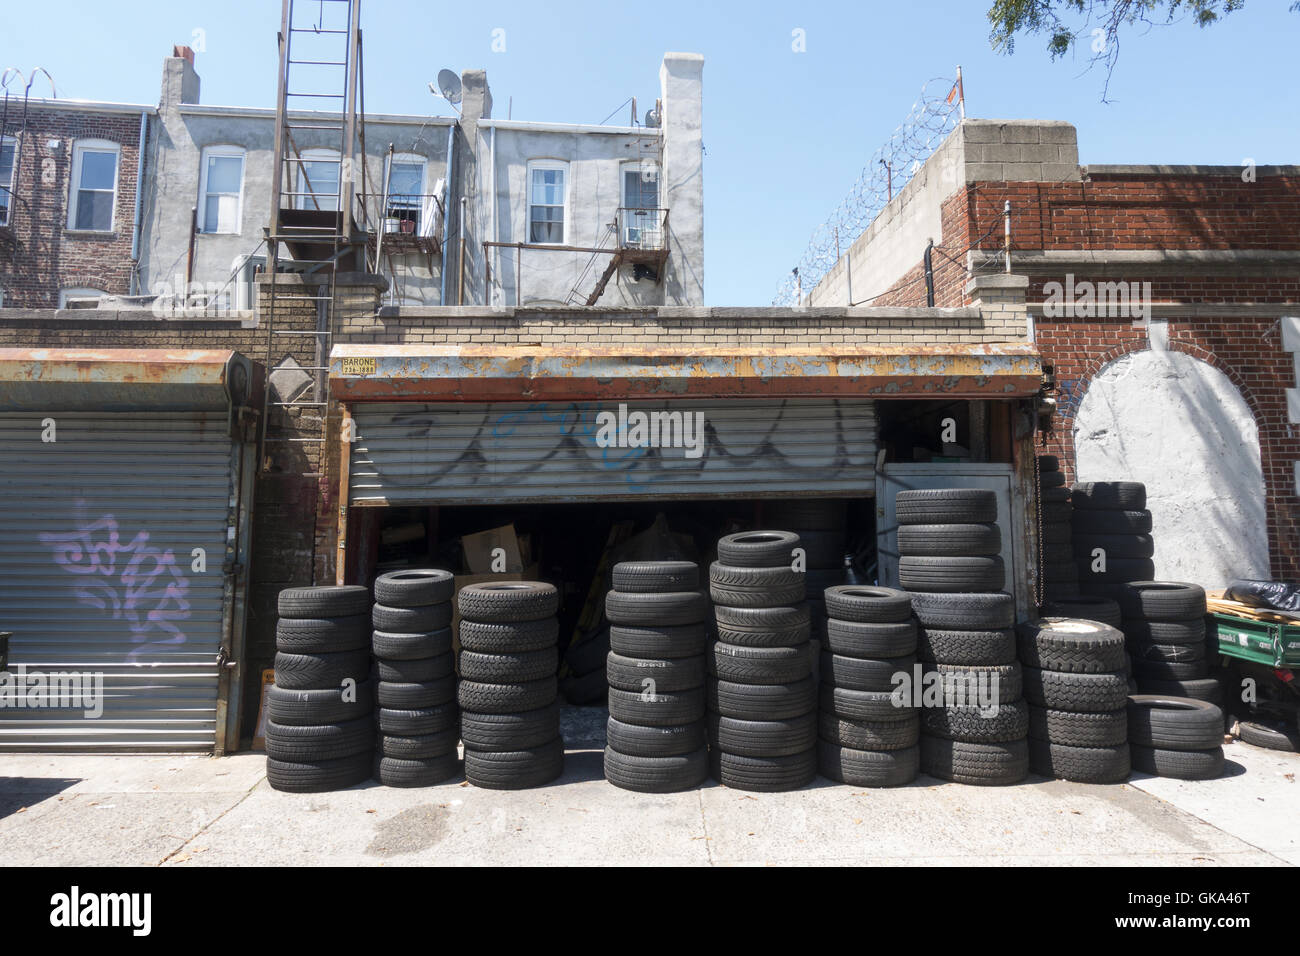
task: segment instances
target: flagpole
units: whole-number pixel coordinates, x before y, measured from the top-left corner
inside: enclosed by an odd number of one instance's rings
[[[956,83],[958,94],[958,102],[961,120],[964,120],[966,116],[964,98],[964,90],[962,74],[962,68],[958,64],[956,72]]]

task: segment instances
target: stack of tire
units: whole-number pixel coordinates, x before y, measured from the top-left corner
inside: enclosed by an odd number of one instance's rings
[[[817,700],[812,668],[809,613],[803,572],[792,569],[794,549],[800,547],[800,536],[786,531],[758,531],[727,535],[717,543],[718,560],[710,566],[710,596],[714,602],[718,639],[709,646],[707,695],[711,775],[725,786],[739,790],[771,792],[797,789],[815,780],[817,768]]]
[[[827,634],[821,662],[818,757],[820,773],[829,779],[854,786],[883,787],[906,785],[916,778],[919,765],[920,718],[912,700],[895,700],[893,676],[901,671],[912,677],[916,663],[917,633],[910,596],[900,591],[879,587],[848,585],[829,588],[824,594],[828,611]]]
[[[1015,655],[1014,598],[1003,590],[1005,579],[995,493],[980,489],[933,489],[901,492],[896,497],[900,585],[910,593],[919,625],[918,656],[925,674],[936,673],[945,686],[981,688],[985,693],[984,701],[944,699],[944,706],[923,708],[921,716],[921,770],[936,778],[977,785],[1007,785],[1023,779],[1028,769],[1027,733],[1028,712],[1021,695],[1021,671]],[[997,707],[989,706],[996,691]]]
[[[1090,619],[1047,617],[1035,623],[1021,624],[1017,629],[1029,707],[1030,765],[1035,772],[1054,779],[1103,784],[1122,782],[1128,778],[1131,765],[1126,707],[1129,689],[1124,635],[1116,628]]]
[[[1133,768],[1149,774],[1187,780],[1216,779],[1222,775],[1224,768],[1223,736],[1224,726],[1223,712],[1217,705],[1203,700],[1155,694],[1131,695],[1128,704],[1128,730],[1133,753]]]
[[[1075,561],[1072,539],[1072,491],[1066,484],[1065,474],[1059,470],[1059,458],[1051,455],[1038,456],[1038,481],[1040,501],[1040,516],[1042,592],[1046,600],[1069,599],[1080,595],[1078,568]]]
[[[849,545],[847,527],[847,507],[845,501],[838,499],[785,499],[772,502],[764,509],[768,526],[786,529],[798,536],[806,557],[805,585],[809,607],[812,640],[824,642],[828,612],[822,596],[827,588],[845,583],[844,560]]]
[[[364,586],[287,588],[279,593],[274,685],[268,689],[268,721],[265,732],[268,782],[275,790],[294,792],[321,792],[346,788],[370,779],[374,747],[374,685],[370,679],[369,626],[370,594]]]
[[[1218,679],[1210,674],[1210,660],[1207,656],[1206,599],[1204,589],[1197,585],[1177,582],[1140,581],[1127,584],[1116,596],[1123,616],[1122,625],[1133,664],[1133,674],[1140,693],[1195,699],[1216,704],[1223,703],[1223,688]]]
[[[466,780],[473,785],[484,789],[517,790],[541,786],[556,779],[563,772],[564,744],[561,736],[558,697],[558,624],[559,594],[553,584],[523,581],[467,585],[456,594],[460,616],[459,699]]]
[[[372,644],[377,680],[377,719],[379,751],[374,776],[383,785],[395,787],[425,787],[444,782],[460,774],[458,713],[451,627],[454,577],[445,570],[416,569],[391,572],[376,578]]]
[[[705,724],[705,653],[708,641],[709,601],[699,588],[699,566],[687,561],[619,562],[612,571],[613,590],[606,594],[606,615],[610,623],[606,669],[610,708],[604,764],[605,778],[615,786],[636,792],[659,793],[684,791],[705,782],[709,774]]]
[[[1146,508],[1146,488],[1139,482],[1080,482],[1071,489],[1073,545],[1081,589],[1084,593],[1112,597],[1127,582],[1151,580],[1154,576],[1152,525],[1151,513]]]

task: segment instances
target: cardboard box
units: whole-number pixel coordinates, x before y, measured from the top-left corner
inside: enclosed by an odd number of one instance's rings
[[[488,575],[504,573],[523,573],[524,566],[519,542],[513,524],[461,537],[461,541],[466,570],[472,575]],[[494,566],[493,557],[498,548],[503,552],[504,566],[499,562]]]
[[[268,718],[267,709],[269,689],[274,684],[274,670],[269,668],[262,671],[260,700],[257,721],[252,746],[252,751],[265,751],[265,731]]]

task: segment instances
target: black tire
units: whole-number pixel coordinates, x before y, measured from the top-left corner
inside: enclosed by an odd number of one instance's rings
[[[452,605],[448,602],[424,607],[403,608],[376,604],[372,609],[372,621],[375,630],[393,633],[402,633],[409,634],[434,632],[448,627],[452,620]]]
[[[786,684],[753,685],[710,679],[706,684],[706,695],[709,711],[741,720],[784,720],[800,716],[817,709],[817,687],[812,677],[808,677]]]
[[[1142,662],[1183,663],[1205,663],[1207,649],[1205,642],[1169,644],[1159,644],[1140,639],[1130,639],[1127,645],[1135,665]]]
[[[934,672],[941,673],[945,688],[951,683],[955,693],[966,693],[968,703],[972,685],[977,695],[980,688],[997,688],[999,705],[1005,705],[1020,700],[1023,695],[1023,670],[1018,661],[1003,665],[969,665],[923,664],[923,674]]]
[[[282,725],[268,722],[265,734],[265,751],[268,758],[285,762],[304,763],[345,758],[374,750],[374,729],[372,720],[368,716],[342,723],[311,726],[299,725]]]
[[[704,718],[706,710],[706,696],[704,686],[679,692],[648,695],[611,688],[608,695],[610,717],[625,723],[651,727],[674,727],[698,722]]]
[[[1139,682],[1141,693],[1183,697],[1219,704],[1224,701],[1224,687],[1216,676],[1182,680],[1164,680],[1145,678]]]
[[[1129,744],[1124,743],[1094,747],[1081,747],[1032,738],[1029,742],[1030,765],[1034,772],[1050,778],[1082,783],[1111,784],[1125,782],[1131,773],[1131,756]]]
[[[1054,472],[1058,472],[1060,468],[1060,460],[1059,456],[1049,454],[1037,455],[1038,467],[1040,474]]]
[[[391,683],[418,683],[434,681],[453,675],[455,671],[453,656],[449,651],[441,655],[420,660],[398,660],[394,661],[379,659],[375,661],[375,674],[380,682]]]
[[[1061,586],[1077,585],[1080,578],[1080,570],[1072,558],[1063,562],[1043,563],[1042,568],[1042,579],[1045,587],[1050,588]]]
[[[692,561],[628,561],[618,563],[613,567],[612,578],[613,589],[625,593],[647,593],[693,591],[699,588],[699,567]]]
[[[415,682],[378,682],[376,698],[379,707],[398,710],[417,710],[434,708],[452,701],[456,700],[456,677],[453,675],[429,681]]]
[[[1149,621],[1179,621],[1194,618],[1203,618],[1207,612],[1205,590],[1198,585],[1179,582],[1158,582],[1146,579],[1133,581],[1119,592],[1117,599],[1124,617]]]
[[[626,657],[611,651],[607,658],[606,677],[610,687],[626,691],[651,693],[683,691],[704,685],[706,672],[705,655],[685,658],[656,659]]]
[[[403,633],[394,633],[378,630],[374,631],[371,642],[371,648],[376,658],[389,661],[421,660],[450,653],[453,645],[453,636],[451,628],[446,627],[429,632]]]
[[[551,584],[534,581],[504,581],[469,585],[463,588],[457,593],[457,607],[463,619],[486,623],[512,623],[542,620],[558,613],[560,601],[558,590]]]
[[[790,606],[803,602],[807,596],[803,580],[796,583],[773,588],[739,588],[710,584],[709,597],[715,604],[737,608],[765,608]]]
[[[1073,540],[1073,527],[1068,517],[1066,520],[1053,522],[1044,521],[1041,526],[1041,538],[1046,542],[1068,546]]]
[[[893,787],[906,785],[914,781],[919,771],[919,747],[915,745],[890,751],[877,751],[854,749],[822,739],[818,745],[818,767],[821,775],[833,781],[859,787]]]
[[[710,751],[711,773],[721,784],[731,789],[754,792],[784,792],[800,789],[814,781],[817,771],[817,750],[813,748],[799,754],[774,757],[752,757],[729,754],[719,751]]]
[[[765,608],[737,608],[720,605],[715,607],[718,637],[727,643],[762,647],[793,646],[805,643],[809,640],[811,629],[810,604],[801,602],[792,606]]]
[[[368,781],[372,775],[373,751],[369,751],[338,759],[295,762],[281,761],[268,758],[266,772],[267,781],[271,788],[283,792],[310,793],[328,792],[346,789]]]
[[[890,659],[866,659],[835,655],[829,652],[822,652],[820,660],[820,678],[823,683],[835,687],[861,691],[891,691],[897,686],[894,679],[895,675],[905,672],[911,680],[917,660],[914,654]]]
[[[359,683],[368,679],[370,672],[370,654],[367,649],[327,654],[294,654],[278,652],[274,658],[275,684],[285,690],[318,690],[339,688],[345,680],[351,679]]]
[[[1267,724],[1254,721],[1239,721],[1236,737],[1243,742],[1257,747],[1284,752],[1295,753],[1300,752],[1300,730],[1287,727],[1279,723]]]
[[[922,734],[920,746],[920,770],[928,775],[939,779],[972,785],[995,786],[1015,784],[1024,779],[1028,772],[1028,742],[1024,740],[985,744],[949,740]]]
[[[861,623],[892,623],[912,620],[913,598],[901,590],[865,585],[841,585],[827,589],[824,593],[824,600],[828,616],[837,620]]]
[[[1116,510],[1139,511],[1146,508],[1146,489],[1143,483],[1128,481],[1115,481],[1113,482],[1088,482],[1076,483],[1072,488],[1072,501],[1076,509],[1112,511]]]
[[[1149,534],[1111,535],[1095,534],[1076,534],[1072,540],[1072,550],[1081,560],[1090,557],[1094,549],[1101,548],[1109,560],[1114,558],[1131,559],[1152,558],[1154,554],[1154,538]]]
[[[1223,775],[1225,760],[1222,746],[1200,751],[1167,750],[1132,744],[1132,770],[1159,776],[1187,780],[1203,780],[1216,779]]]
[[[845,657],[868,658],[894,658],[916,653],[918,641],[917,625],[911,620],[891,623],[865,623],[828,619],[823,647],[833,653]]]
[[[374,775],[376,780],[385,786],[397,788],[416,788],[432,786],[448,782],[461,776],[461,762],[455,750],[437,757],[418,759],[405,759],[394,757],[381,757],[375,764]]]
[[[492,714],[465,712],[461,714],[460,733],[466,749],[481,752],[509,752],[529,749],[544,745],[560,736],[560,708],[557,701],[535,710],[514,713]]]
[[[367,588],[359,586],[324,586],[320,587],[293,587],[280,590],[277,600],[279,618],[308,618],[317,619],[343,617],[369,613],[371,605],[370,593]]]
[[[997,630],[1012,627],[1015,622],[1015,601],[1013,595],[1006,593],[978,594],[944,594],[919,593],[911,595],[912,606],[922,626],[944,629]]]
[[[1183,645],[1205,647],[1207,640],[1207,627],[1203,616],[1179,621],[1146,621],[1130,619],[1123,620],[1122,629],[1128,638],[1136,644]]]
[[[998,524],[986,523],[982,524],[921,524],[899,526],[897,533],[897,547],[900,555],[909,556],[962,557],[995,556],[1001,553],[1001,536]]]
[[[962,524],[995,523],[997,519],[997,500],[994,492],[980,489],[928,489],[898,492],[895,501],[896,518],[899,525],[912,524]]]
[[[707,655],[709,674],[724,682],[744,684],[784,685],[806,678],[812,673],[811,648],[809,644],[792,647],[758,647],[727,644],[719,641],[712,644]]]
[[[376,713],[376,722],[380,733],[398,736],[423,736],[457,728],[459,724],[460,716],[458,705],[452,701],[432,707],[416,709],[377,708]]]
[[[1115,628],[1092,621],[1068,618],[1045,618],[1035,623],[1023,623],[1017,627],[1019,658],[1025,665],[1049,670],[1076,673],[1097,673],[1118,671],[1126,665],[1125,635]]]
[[[463,712],[486,714],[511,714],[541,709],[553,703],[557,699],[558,681],[552,676],[524,683],[493,683],[462,680],[459,685],[457,699]]]
[[[607,722],[606,739],[609,747],[621,754],[636,757],[664,757],[681,756],[697,752],[706,746],[707,740],[704,721],[697,721],[687,724],[668,727],[649,727],[625,723],[612,717]]]
[[[1062,541],[1054,541],[1044,535],[1041,538],[1042,562],[1044,570],[1067,564],[1074,564],[1075,554],[1072,540]]]
[[[703,747],[681,755],[655,756],[628,754],[618,751],[611,745],[604,750],[604,771],[606,780],[612,785],[629,791],[645,793],[670,793],[690,790],[704,783],[709,777],[708,751]]]
[[[382,757],[415,760],[425,760],[450,754],[455,755],[460,737],[459,729],[453,728],[432,734],[413,736],[380,735],[378,751]]]
[[[1044,525],[1060,523],[1071,521],[1073,513],[1072,504],[1067,500],[1055,500],[1050,496],[1050,492],[1057,489],[1047,489],[1039,495],[1039,513],[1041,521]]]
[[[1146,534],[1152,532],[1152,517],[1149,510],[1078,510],[1073,512],[1069,519],[1075,534]]]
[[[861,721],[847,720],[829,711],[821,710],[818,716],[818,735],[820,739],[835,745],[857,750],[874,751],[889,751],[909,748],[917,745],[920,733],[920,715],[914,712],[896,720],[871,720]]]
[[[1005,569],[1001,557],[904,557],[899,558],[899,578],[901,586],[908,591],[955,593],[1000,591],[1005,586]]]
[[[559,663],[558,651],[554,646],[543,649],[505,654],[486,654],[462,650],[459,659],[459,674],[462,679],[487,684],[520,684],[555,676]]]
[[[1016,636],[1011,628],[989,631],[950,630],[926,627],[919,627],[916,656],[923,662],[961,665],[994,665],[1009,664],[1017,659]]]
[[[289,653],[335,653],[361,649],[368,646],[370,637],[370,623],[367,614],[328,619],[308,618],[280,618],[276,625],[276,650]]]
[[[742,590],[755,589],[779,589],[805,585],[806,572],[794,570],[787,566],[755,568],[729,566],[715,560],[710,566],[709,573],[710,585],[725,588],[733,588]]]
[[[603,671],[611,646],[608,626],[604,627],[584,640],[570,646],[563,656],[563,661],[572,676],[582,676],[599,670]]]
[[[336,687],[314,690],[292,690],[273,685],[267,689],[267,719],[282,725],[317,725],[343,723],[369,716],[373,712],[375,684],[367,678],[351,688]]]
[[[708,637],[707,624],[699,624],[633,627],[621,625],[611,626],[609,630],[609,650],[625,657],[644,658],[675,659],[702,655],[707,651]]]
[[[1041,488],[1049,488],[1064,487],[1066,480],[1064,474],[1058,471],[1040,471],[1039,478],[1039,484]]]
[[[1063,483],[1054,485],[1040,485],[1039,498],[1041,502],[1055,506],[1070,504],[1072,493],[1069,488],[1064,487]]]
[[[1079,581],[1082,587],[1103,588],[1114,587],[1131,582],[1149,580],[1155,574],[1154,561],[1149,558],[1127,558],[1107,557],[1105,564],[1106,571],[1093,571],[1091,567],[1091,558],[1087,556],[1080,556],[1077,563]]]
[[[431,606],[451,602],[454,591],[454,578],[450,572],[438,569],[406,569],[383,574],[376,579],[374,588],[375,602],[386,606],[407,608]]]
[[[1112,712],[1126,707],[1129,693],[1128,672],[1072,674],[1024,666],[1024,695],[1030,703],[1047,709],[1087,713]]]
[[[1126,743],[1128,731],[1127,709],[1096,713],[1076,713],[1043,708],[1030,704],[1028,734],[1030,738],[1044,740],[1057,744],[1076,747],[1110,747]]]
[[[1147,679],[1166,680],[1190,680],[1208,676],[1208,663],[1203,660],[1182,662],[1135,660],[1133,664],[1133,675],[1139,682]]]
[[[844,529],[846,520],[846,501],[839,499],[783,499],[770,502],[765,506],[765,521],[772,526],[801,530],[805,529],[827,531]]]
[[[1109,598],[1089,596],[1070,599],[1056,599],[1048,601],[1040,608],[1041,617],[1059,617],[1094,621],[1120,629],[1122,618],[1118,604]]]
[[[794,560],[793,550],[801,546],[800,536],[791,532],[761,530],[735,533],[723,537],[717,543],[718,561],[725,565],[740,568],[767,568],[792,567]]]
[[[779,757],[803,753],[815,747],[818,735],[818,716],[815,710],[802,716],[772,721],[755,721],[724,717],[718,714],[710,714],[708,720],[708,745],[728,754],[753,757]]]
[[[900,720],[915,716],[917,710],[910,701],[893,692],[860,691],[823,685],[820,691],[820,708],[823,713],[829,713],[850,721]]]
[[[1128,739],[1132,743],[1164,750],[1196,751],[1209,750],[1223,744],[1224,720],[1222,710],[1213,703],[1193,699],[1144,694],[1130,696],[1127,708],[1129,722]]]
[[[642,593],[625,593],[616,591],[606,593],[605,604],[607,618],[613,624],[638,627],[677,626],[707,622],[709,611],[708,597],[699,591]]]
[[[834,531],[799,530],[800,545],[805,553],[806,566],[810,571],[814,569],[842,570],[847,547],[847,535],[842,529]]]
[[[506,752],[483,752],[466,749],[464,757],[465,775],[468,782],[481,789],[506,790],[520,790],[542,786],[555,780],[563,771],[564,746],[562,739],[558,738],[538,747]]]
[[[977,707],[927,707],[921,711],[921,725],[925,734],[946,739],[980,743],[996,743],[1025,739],[1028,729],[1028,706],[1022,699],[1008,703],[1000,703],[994,712],[986,714]]]
[[[537,650],[557,645],[558,637],[558,621],[554,616],[539,620],[518,622],[481,622],[462,620],[459,626],[459,636],[462,649],[482,653],[515,653]]]

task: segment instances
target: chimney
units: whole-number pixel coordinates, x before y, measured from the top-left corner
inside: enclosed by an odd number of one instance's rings
[[[182,104],[196,104],[200,102],[200,78],[194,67],[195,55],[193,49],[188,46],[177,45],[173,47],[172,55],[164,61],[161,102],[162,107],[176,107]]]

